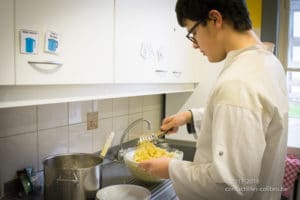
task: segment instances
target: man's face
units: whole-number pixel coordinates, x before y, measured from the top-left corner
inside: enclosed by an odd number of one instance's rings
[[[219,62],[223,60],[226,56],[225,52],[222,51],[223,47],[222,48],[221,44],[218,39],[218,31],[215,26],[214,21],[215,20],[207,20],[207,22],[206,26],[204,26],[198,22],[187,19],[185,21],[185,26],[189,34],[187,36],[191,41],[192,42],[195,49],[199,49],[202,54],[207,57],[210,62]]]

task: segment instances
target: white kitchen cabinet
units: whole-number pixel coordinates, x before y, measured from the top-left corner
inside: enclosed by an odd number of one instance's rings
[[[116,0],[115,3],[115,80],[119,83],[152,83],[167,82],[171,58],[169,53],[171,44],[170,35],[171,35],[170,0]]]
[[[15,39],[16,43],[15,47],[16,55],[16,85],[55,84],[86,84],[109,83],[113,83],[113,21],[114,1],[110,0],[50,0],[15,0]],[[37,54],[25,54],[20,52],[20,30],[36,31],[38,33]],[[45,46],[46,34],[49,30],[59,35],[59,50],[58,54],[48,53],[44,50]]]
[[[171,43],[172,45],[170,49],[170,54],[173,59],[172,60],[170,71],[170,82],[199,82],[199,69],[203,63],[203,58],[202,54],[198,49],[194,49],[191,41],[186,38],[187,30],[185,27],[182,27],[178,24],[175,9],[176,4],[177,0],[170,0],[171,4],[172,33],[171,38]]]
[[[13,10],[13,1],[9,0],[0,0],[0,62],[0,85],[11,85],[15,83],[15,78],[14,57],[14,43]]]
[[[127,83],[138,83],[142,82],[153,83],[187,83],[198,82],[198,70],[200,63],[201,56],[199,51],[193,49],[190,41],[185,37],[186,30],[178,25],[176,17],[175,8],[176,0],[116,0],[115,11],[115,35],[116,33],[115,42],[115,77],[116,82]]]

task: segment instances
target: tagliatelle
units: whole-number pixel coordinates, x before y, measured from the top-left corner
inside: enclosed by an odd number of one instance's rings
[[[148,141],[144,141],[139,144],[135,152],[134,156],[134,160],[135,162],[139,162],[147,160],[154,158],[165,157],[174,157],[174,153],[170,153],[165,150],[155,146],[154,144]]]

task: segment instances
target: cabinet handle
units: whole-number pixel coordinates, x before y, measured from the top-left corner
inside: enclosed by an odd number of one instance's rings
[[[175,77],[180,77],[182,73],[181,71],[174,71],[172,72]]]
[[[60,66],[64,64],[59,62],[53,61],[28,61],[28,64],[43,64],[52,65],[56,65]]]
[[[159,69],[155,70],[155,72],[162,73],[166,73],[168,71],[166,70],[162,70]]]
[[[174,71],[171,73],[176,74],[181,74],[183,72],[179,71]]]

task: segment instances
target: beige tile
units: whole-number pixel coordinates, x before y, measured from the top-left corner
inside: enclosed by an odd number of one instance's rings
[[[130,140],[140,137],[142,133],[143,128],[143,124],[146,122],[140,122],[134,126],[130,131],[127,139]],[[143,118],[143,117],[142,113],[135,113],[137,114],[133,114],[129,115],[129,125],[136,120],[141,119],[139,118]]]
[[[126,128],[127,128],[128,124],[128,115],[124,115],[126,116],[122,116],[113,118],[113,130],[115,133],[115,138],[113,142],[113,145],[118,145],[120,144],[120,140],[123,133]]]
[[[129,114],[139,113],[143,111],[143,96],[139,96],[137,97],[130,97],[129,100]]]
[[[129,102],[128,98],[116,98],[118,99],[113,99],[113,116],[115,117],[117,116],[128,115],[129,109]]]
[[[10,108],[0,109],[0,137],[2,137],[14,135],[22,133],[26,133],[35,131],[37,130],[37,126],[36,107],[34,106],[25,106],[27,107],[22,107]]]
[[[106,139],[111,132],[112,130],[112,125],[113,121],[112,118],[107,118],[109,119],[103,119],[99,120],[99,127],[98,129],[94,131],[93,142],[93,152],[97,152],[101,150],[103,147],[106,140]]]
[[[85,101],[81,102],[73,102],[69,103],[69,124],[73,124],[85,122],[87,121],[87,112],[92,112],[93,110],[93,102],[91,101]]]
[[[37,107],[38,111],[38,129],[40,130],[58,127],[67,125],[68,123],[68,112],[67,103],[63,103],[59,104],[55,104],[41,105]]]
[[[37,132],[22,134],[8,137],[4,138],[0,138],[0,146],[2,147],[0,150],[0,156],[2,161],[1,164],[1,174],[3,183],[16,178],[16,171],[22,169],[26,167],[34,167],[34,169],[37,169]]]
[[[143,99],[143,111],[160,110],[162,106],[162,95],[150,95],[148,96],[144,96]]]
[[[59,154],[67,153],[68,151],[68,127],[66,127],[68,126],[62,127],[40,131],[38,133],[38,147],[39,165],[39,169],[43,169],[43,165],[42,162],[46,157]]]
[[[105,99],[103,100],[99,100],[94,102],[94,111],[98,111],[99,113],[99,119],[109,118],[113,116],[113,100],[111,99]]]
[[[93,138],[94,130],[91,130],[89,131],[86,129],[87,125],[86,123],[80,123],[82,124],[71,125],[69,128],[69,152],[74,153],[74,152],[79,153],[92,153],[93,151]]]

